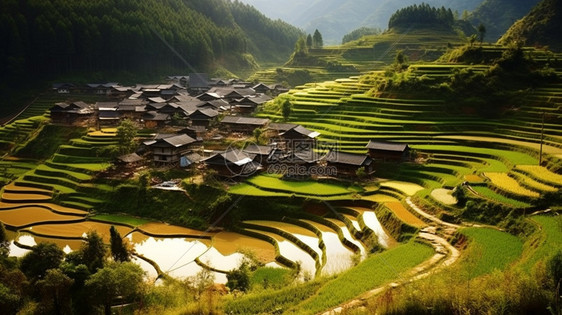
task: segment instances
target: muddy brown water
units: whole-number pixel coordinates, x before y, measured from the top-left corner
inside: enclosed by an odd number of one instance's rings
[[[33,226],[27,229],[26,230],[37,235],[49,237],[55,237],[72,238],[77,239],[86,237],[86,233],[90,231],[96,231],[103,239],[105,243],[109,243],[109,239],[110,235],[109,231],[112,224],[90,221],[84,221],[86,222],[81,222],[69,224],[50,224]],[[128,233],[132,231],[132,228],[126,226],[114,225],[121,236],[127,235]]]
[[[0,220],[6,225],[18,228],[20,227],[43,222],[50,222],[73,221],[84,219],[82,216],[70,215],[61,215],[40,207],[34,206],[10,210],[0,210]]]

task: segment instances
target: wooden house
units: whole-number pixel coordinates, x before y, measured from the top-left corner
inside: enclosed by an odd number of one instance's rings
[[[229,150],[223,152],[217,153],[208,158],[204,159],[202,162],[206,164],[210,168],[214,169],[218,175],[229,178],[244,177],[250,176],[261,169],[261,165],[254,161],[254,156],[239,150]]]
[[[144,160],[145,159],[135,153],[130,153],[132,154],[128,154],[117,157],[115,161],[115,165],[126,168],[134,168],[140,165]]]
[[[247,133],[251,133],[257,128],[263,128],[269,123],[269,119],[238,116],[225,116],[221,122],[221,125],[224,126],[227,131],[234,132]]]
[[[158,165],[178,165],[182,156],[188,154],[193,148],[193,144],[197,141],[185,134],[176,134],[174,135],[162,135],[156,136],[154,140],[145,141],[144,144],[150,150],[152,157],[154,163]]]
[[[191,73],[189,76],[188,86],[187,89],[190,95],[198,95],[205,92],[209,90],[210,87],[209,82],[208,74],[204,73]]]
[[[70,94],[76,87],[74,84],[70,83],[55,83],[52,85],[52,89],[55,93],[60,94]]]
[[[252,86],[252,88],[256,93],[265,94],[270,93],[271,91],[270,87],[262,83],[255,84],[257,85]]]
[[[268,145],[263,145],[251,144],[242,150],[249,155],[254,155],[254,161],[259,163],[263,165],[269,164],[270,160],[274,160],[277,155],[279,149],[274,146]]]
[[[402,143],[396,143],[382,142],[370,140],[366,147],[368,150],[368,154],[373,160],[378,161],[401,161],[405,160],[409,158],[410,150],[409,145]]]
[[[203,109],[199,108],[194,111],[190,113],[189,114],[188,116],[191,121],[192,125],[205,126],[205,127],[209,126],[210,123],[218,117],[219,113],[216,111],[212,109]]]
[[[284,145],[286,150],[291,151],[301,151],[312,150],[316,140],[320,133],[312,131],[300,125],[298,125],[279,134],[281,141]]]
[[[142,119],[140,120],[145,123],[144,124],[145,128],[151,129],[155,128],[159,128],[163,127],[171,121],[171,116],[168,114],[164,113],[160,113],[156,111],[147,111],[142,115]]]
[[[255,111],[257,107],[272,99],[271,97],[261,94],[263,95],[251,96],[247,96],[229,103],[235,107],[238,112],[243,113],[251,113]]]
[[[326,156],[326,162],[328,167],[335,167],[337,172],[337,176],[353,177],[356,176],[357,171],[362,168],[366,174],[372,174],[374,171],[374,166],[373,159],[369,156],[365,154],[355,154],[336,151],[330,151]]]
[[[77,101],[79,102],[65,103],[66,102],[57,103],[53,106],[50,109],[51,120],[53,123],[72,124],[84,122],[92,117],[94,113],[94,107],[85,103],[81,101]]]
[[[194,125],[186,127],[178,132],[181,134],[186,134],[191,137],[199,141],[202,141],[207,131],[206,127],[201,125]]]

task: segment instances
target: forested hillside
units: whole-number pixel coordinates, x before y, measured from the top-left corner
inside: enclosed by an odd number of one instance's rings
[[[325,43],[329,45],[340,43],[344,35],[362,26],[385,29],[389,18],[398,9],[415,4],[427,3],[432,6],[450,8],[460,14],[465,10],[474,10],[483,0],[354,0],[315,0],[311,1],[293,0],[275,2],[266,0],[239,0],[253,5],[265,14],[273,18],[280,18],[296,26],[304,29],[308,33],[312,33],[316,28],[322,33]]]
[[[487,31],[486,40],[494,42],[505,33],[508,28],[517,20],[526,15],[540,0],[484,0],[480,6],[470,13],[469,20],[473,25],[477,26],[482,23],[486,28]]]
[[[233,2],[222,0],[196,0],[190,1],[170,0],[158,1],[154,0],[136,1],[131,0],[109,1],[67,1],[61,0],[39,1],[22,1],[8,0],[0,2],[0,39],[3,44],[0,50],[0,71],[5,82],[32,78],[51,79],[70,72],[154,72],[173,71],[177,72],[210,71],[222,67],[234,71],[252,66],[254,57],[259,61],[284,60],[289,56],[296,40],[301,34],[300,30],[280,21],[272,21],[253,8],[237,1]]]
[[[562,1],[558,0],[544,0],[532,9],[530,13],[513,25],[499,41],[502,44],[507,44],[511,42],[517,42],[526,45],[532,45],[547,46],[551,49],[557,51],[562,51],[562,44],[560,41],[560,35],[562,32],[562,24],[561,20],[562,12]]]

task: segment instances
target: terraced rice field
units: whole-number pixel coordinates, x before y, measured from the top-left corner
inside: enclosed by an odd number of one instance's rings
[[[535,198],[539,197],[539,193],[525,188],[518,183],[515,179],[510,177],[505,173],[499,173],[490,172],[483,174],[490,179],[493,185],[504,191],[514,194],[529,197]]]
[[[446,205],[453,205],[457,203],[457,202],[456,198],[452,196],[452,190],[440,188],[441,189],[435,189],[429,194],[437,201]]]
[[[477,257],[470,269],[470,276],[475,277],[482,274],[489,273],[495,269],[502,270],[506,268],[512,263],[519,259],[523,250],[523,244],[522,240],[508,233],[488,228],[464,228],[459,231],[468,237],[471,243],[469,250],[471,250],[471,257]]]
[[[406,223],[415,227],[419,227],[420,228],[425,226],[428,225],[409,211],[399,202],[391,202],[389,203],[385,203],[385,206],[389,209],[402,221]]]
[[[84,220],[84,216],[66,215],[58,214],[44,208],[31,206],[10,210],[0,210],[0,219],[6,226],[14,228],[20,228],[32,225],[59,222],[75,222]]]
[[[524,202],[507,197],[503,195],[499,194],[486,186],[472,186],[471,188],[478,194],[486,199],[500,203],[508,205],[515,208],[528,208],[532,206],[528,203]]]

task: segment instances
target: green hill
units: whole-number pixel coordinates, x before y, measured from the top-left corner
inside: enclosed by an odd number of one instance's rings
[[[520,20],[515,23],[506,33],[506,34],[499,39],[498,43],[503,44],[507,44],[511,42],[517,42],[526,45],[532,45],[547,46],[551,49],[557,51],[562,51],[562,41],[559,39],[562,32],[562,1],[556,0],[544,0],[532,9],[530,13]]]
[[[487,30],[485,39],[489,41],[495,41],[504,34],[513,23],[527,14],[540,0],[485,0],[473,11],[469,15],[468,19],[473,25],[477,26],[483,24]]]
[[[163,73],[178,72],[211,71],[223,67],[233,72],[255,67],[254,58],[260,62],[285,60],[291,52],[294,43],[301,34],[300,30],[285,23],[268,19],[252,7],[236,2],[222,0],[204,1],[155,0],[143,1],[122,0],[116,3],[112,1],[71,1],[54,0],[29,2],[3,1],[0,5],[0,40],[4,43],[0,49],[1,71],[5,82],[40,78],[52,79],[68,73],[99,72]]]

